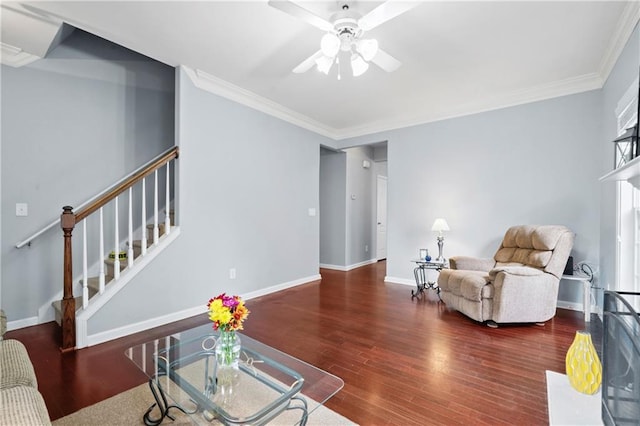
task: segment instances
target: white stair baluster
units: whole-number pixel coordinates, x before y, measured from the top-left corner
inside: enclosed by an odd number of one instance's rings
[[[156,245],[158,244],[159,235],[158,220],[158,173],[157,168],[154,172],[154,215],[153,238],[153,244]]]
[[[83,271],[82,296],[82,306],[85,310],[88,306],[89,301],[88,286],[88,279],[87,256],[87,221],[85,218],[83,221],[83,265],[82,263]]]
[[[114,279],[118,279],[120,275],[119,247],[119,235],[118,204],[118,197],[115,197],[114,200],[115,210],[114,233],[115,240],[114,243],[114,251],[115,253],[113,265],[114,269]]]
[[[167,235],[171,232],[170,226],[171,228],[170,213],[170,162],[167,162],[166,167],[166,192],[165,199],[166,197],[165,204],[166,204],[165,209],[165,234]]]
[[[142,180],[142,204],[141,208],[142,224],[141,249],[141,256],[145,256],[147,249],[147,230],[146,226],[147,222],[146,215],[146,190],[145,177]]]
[[[133,203],[132,188],[130,186],[129,191],[128,227],[128,250],[127,255],[128,259],[127,260],[128,267],[132,267],[133,265],[134,252],[133,249]]]
[[[104,262],[105,258],[104,247],[104,229],[103,210],[102,206],[99,210],[99,273],[99,293],[102,294],[105,289],[105,267]]]

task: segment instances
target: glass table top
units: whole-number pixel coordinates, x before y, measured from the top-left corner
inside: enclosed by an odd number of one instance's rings
[[[280,424],[304,424],[308,415],[341,389],[344,383],[340,378],[242,334],[238,333],[241,343],[239,368],[217,367],[214,349],[219,334],[210,323],[129,348],[125,353],[150,379],[151,392],[156,387],[183,411],[190,415],[195,423],[208,424],[214,418],[224,424],[265,424],[274,419]],[[145,424],[156,424],[153,420],[148,421],[145,414]],[[160,407],[162,399],[156,395]]]

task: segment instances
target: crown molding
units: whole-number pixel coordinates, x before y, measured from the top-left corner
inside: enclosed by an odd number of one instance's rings
[[[454,108],[416,116],[407,120],[395,120],[384,122],[378,122],[373,125],[366,125],[348,128],[341,131],[338,139],[344,139],[356,137],[444,120],[521,105],[602,88],[603,80],[597,72],[585,75],[570,78],[496,96],[483,101],[464,105]]]
[[[640,19],[640,2],[633,1],[628,3],[620,18],[605,54],[602,59],[599,69],[599,73],[604,83],[607,80],[626,44]]]
[[[337,139],[338,135],[337,131],[319,122],[270,100],[198,69],[195,70],[185,66],[182,66],[189,77],[196,87],[275,117],[300,127],[335,140]]]
[[[413,117],[407,120],[393,120],[342,129],[337,129],[326,126],[310,118],[247,90],[227,82],[201,70],[196,70],[182,66],[196,87],[207,91],[270,115],[329,138],[336,141],[361,136],[453,118],[529,103],[582,92],[601,88],[603,84],[600,74],[594,73],[550,83],[523,90],[516,91],[492,98],[485,101],[435,113]]]
[[[203,71],[184,67],[192,81],[197,87],[273,116],[293,124],[337,141],[418,125],[530,103],[602,88],[637,24],[640,20],[640,2],[634,1],[627,4],[600,64],[598,72],[570,78],[504,94],[476,103],[463,105],[447,110],[441,110],[401,120],[379,120],[374,123],[339,129],[330,127],[263,97],[218,78]]]
[[[0,63],[13,67],[17,68],[28,64],[33,62],[41,58],[41,57],[28,53],[17,47],[7,44],[3,42],[0,42]]]

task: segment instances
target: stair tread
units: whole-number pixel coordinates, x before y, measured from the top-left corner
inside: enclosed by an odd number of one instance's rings
[[[127,259],[119,259],[120,267],[121,270],[125,268],[127,265]],[[109,266],[114,266],[115,264],[115,259],[112,259],[108,258],[106,259],[105,260],[105,264],[107,264]]]
[[[99,276],[94,276],[96,277],[89,277],[87,280],[87,286],[94,289],[99,290],[99,285],[100,279],[99,281]],[[109,284],[113,279],[114,277],[109,275],[105,275],[105,285]],[[80,280],[80,283],[83,283],[83,280]]]

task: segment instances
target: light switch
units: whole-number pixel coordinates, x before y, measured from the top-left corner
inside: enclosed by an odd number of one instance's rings
[[[16,216],[22,217],[27,216],[28,216],[28,204],[26,203],[17,203],[16,206]]]
[[[309,208],[308,210],[308,214],[311,218],[312,217],[316,216],[316,209],[314,208]]]

